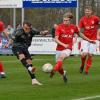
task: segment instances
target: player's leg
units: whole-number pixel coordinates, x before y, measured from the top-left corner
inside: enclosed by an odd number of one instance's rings
[[[81,45],[81,53],[82,51],[81,56],[81,60],[80,73],[82,73],[84,69],[85,64],[88,53],[89,45],[88,41],[84,40],[82,40]]]
[[[36,78],[34,70],[35,66],[33,66],[32,61],[31,55],[30,54],[28,50],[26,50],[28,49],[24,50],[24,54],[25,54],[26,61],[33,69],[33,73],[31,73],[28,69],[28,72],[31,77],[32,81],[32,85],[42,85]]]
[[[67,82],[67,78],[66,71],[65,72],[62,66],[62,63],[65,58],[70,56],[71,52],[71,50],[67,49],[62,51],[57,51],[56,56],[56,65],[54,66],[53,73],[58,71],[63,77],[64,82]],[[53,76],[52,72],[51,75],[52,76]]]
[[[92,57],[93,55],[92,54],[88,54],[88,59],[87,57],[86,65],[84,73],[87,74],[88,74],[88,71],[92,63]]]
[[[12,47],[12,50],[13,52],[21,62],[22,63],[25,68],[26,66],[26,70],[27,68],[31,73],[35,72],[32,70],[36,68],[34,68],[33,69],[31,65],[27,63],[25,56],[23,49],[24,51],[24,49],[20,47]]]
[[[85,74],[88,74],[88,71],[92,64],[92,59],[93,55],[96,51],[96,44],[94,44],[90,43],[89,54],[88,53],[88,58],[86,62]]]
[[[36,85],[34,84],[38,85],[42,85],[36,78],[35,73],[31,73],[28,69],[28,72],[32,80],[32,85]],[[32,61],[32,60],[33,59],[29,58],[25,61],[27,61],[27,63],[31,65],[32,66],[33,66]]]
[[[82,53],[81,57],[81,61],[80,72],[81,74],[83,72],[84,68],[87,55],[87,53]]]
[[[6,78],[5,72],[4,71],[2,62],[0,62],[0,77],[2,78]]]
[[[26,47],[25,49],[18,47],[13,47],[12,50],[13,52],[21,62],[26,69],[27,69],[30,76],[33,81],[33,78],[36,82],[34,83],[37,85],[41,85],[41,84],[37,82],[39,81],[37,81],[34,73],[35,69],[35,68],[31,66],[33,65],[28,62],[29,61],[27,57],[26,59],[27,55],[24,55],[28,53],[26,51]],[[32,62],[31,60],[30,62]],[[28,51],[28,50],[27,49],[27,51]],[[29,55],[28,56],[29,58]],[[26,52],[26,53],[25,53],[25,52]]]
[[[25,55],[26,54],[21,53],[17,55],[19,56],[18,57],[21,62],[22,63],[25,68],[26,66],[26,69],[30,71],[31,73],[35,73],[34,72],[36,68],[31,65],[33,64],[28,63],[26,58]]]
[[[60,68],[62,71],[62,63],[64,59],[70,56],[71,50],[67,49],[62,51],[57,51],[56,54],[56,65],[54,67],[54,71],[60,71]]]
[[[32,80],[32,85],[43,85],[41,83],[36,80],[36,77],[34,71],[35,71],[35,67],[33,67],[32,63],[29,62],[32,62],[31,59],[26,59],[24,54],[20,54],[19,57],[19,58],[22,63],[26,68],[27,69],[30,76]]]
[[[56,64],[53,69],[50,75],[51,79],[53,77],[54,73],[60,70],[61,69],[62,69],[61,73],[63,74],[62,62],[64,58],[63,56],[65,55],[60,53],[62,52],[60,51],[56,51]]]
[[[65,54],[60,54],[57,60],[56,64],[53,69],[50,75],[51,79],[55,73],[55,72],[59,72],[62,76],[64,75],[64,71],[62,65],[63,59],[66,57]],[[58,50],[58,52],[59,52],[59,51]],[[66,79],[67,81],[67,78]]]
[[[63,77],[63,79],[65,83],[67,82],[68,78],[66,70],[62,69],[64,68],[62,66],[59,71],[59,72]],[[68,58],[70,56],[71,52],[71,50],[69,49],[67,49],[62,52],[63,53],[65,54],[65,57],[63,58]]]

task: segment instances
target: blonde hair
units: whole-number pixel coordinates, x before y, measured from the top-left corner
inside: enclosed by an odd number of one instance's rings
[[[73,19],[73,16],[71,12],[68,12],[64,14],[63,17],[63,18],[67,18],[65,17],[72,19]]]

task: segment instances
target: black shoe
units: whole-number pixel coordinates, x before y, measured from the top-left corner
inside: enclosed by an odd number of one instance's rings
[[[0,78],[6,78],[6,75],[4,74],[0,74]]]
[[[83,73],[84,68],[82,67],[80,67],[80,73]]]
[[[68,72],[64,71],[63,79],[65,83],[66,83],[68,79],[67,77],[67,73]]]

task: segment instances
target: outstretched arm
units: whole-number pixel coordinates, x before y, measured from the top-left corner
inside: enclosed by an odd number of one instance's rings
[[[95,43],[95,40],[92,40],[86,37],[83,33],[79,32],[78,35],[85,40],[86,40],[92,43]]]
[[[47,30],[43,30],[45,31],[41,31],[40,34],[41,35],[45,36],[46,35],[50,32]]]

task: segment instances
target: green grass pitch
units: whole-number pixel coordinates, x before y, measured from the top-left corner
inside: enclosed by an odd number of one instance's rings
[[[68,82],[66,85],[63,81],[61,76],[57,73],[55,75],[52,79],[49,78],[49,74],[42,72],[42,65],[45,63],[49,62],[54,65],[55,63],[55,59],[53,55],[35,55],[37,56],[33,56],[33,64],[37,66],[37,70],[36,73],[37,79],[41,81],[43,84],[43,86],[32,86],[31,84],[31,80],[26,70],[16,58],[15,56],[0,56],[0,60],[2,60],[5,67],[5,69],[7,77],[6,79],[0,79],[0,100],[72,100],[83,97],[93,96],[100,95],[100,56],[94,56],[93,61],[93,63],[89,71],[89,75],[80,74],[79,72],[80,62],[80,56],[78,57],[73,57],[73,56],[65,60],[64,59],[63,66],[65,70],[66,68],[68,75]],[[94,99],[90,99],[93,100],[100,100],[100,98],[96,98]]]

